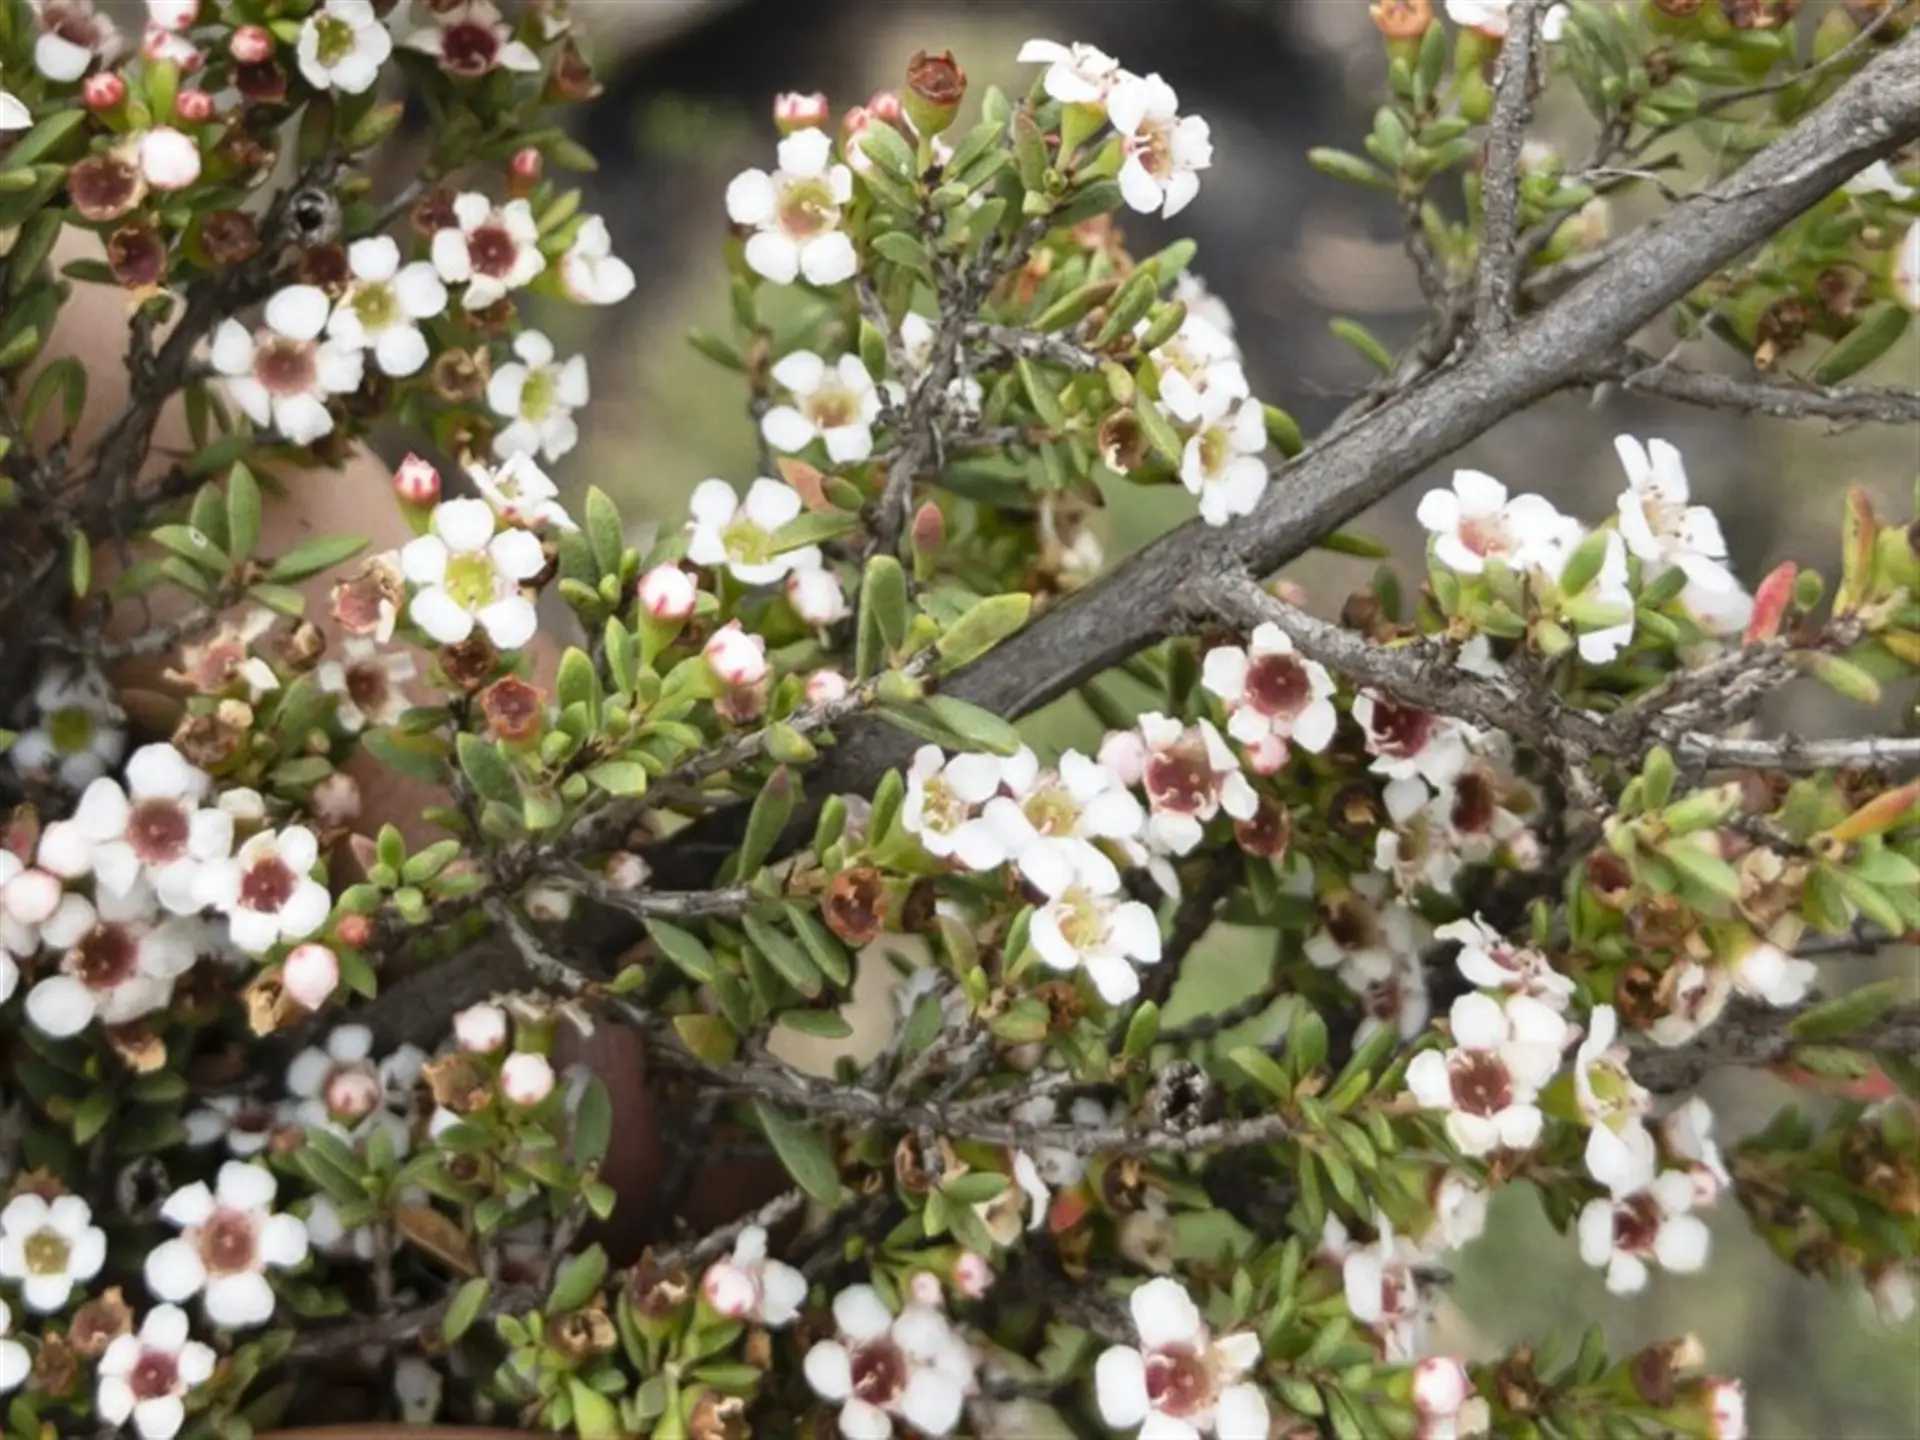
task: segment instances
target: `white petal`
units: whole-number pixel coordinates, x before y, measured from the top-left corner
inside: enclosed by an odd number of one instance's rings
[[[842,1291],[835,1297],[832,1308],[835,1322],[841,1334],[857,1344],[878,1338],[890,1328],[894,1317],[871,1285],[853,1285]]]
[[[920,1369],[913,1372],[900,1402],[900,1412],[906,1420],[929,1436],[945,1436],[959,1423],[965,1402],[965,1393],[959,1381],[951,1376],[932,1369]]]
[[[268,327],[289,338],[303,341],[316,339],[323,329],[331,306],[325,292],[313,285],[298,284],[284,287],[269,298],[263,311]]]
[[[414,326],[394,326],[383,332],[375,345],[376,360],[382,373],[397,378],[413,375],[423,368],[430,356],[430,349],[424,334]]]
[[[68,975],[54,975],[40,981],[28,994],[26,1000],[27,1019],[41,1032],[56,1039],[67,1038],[80,1033],[93,1021],[95,1010],[91,992],[79,981]]]
[[[272,1318],[274,1307],[273,1292],[265,1277],[256,1272],[208,1278],[204,1302],[207,1317],[215,1324],[228,1329],[247,1328],[265,1324]]]
[[[762,434],[768,445],[778,451],[791,454],[801,450],[815,438],[816,429],[797,408],[790,406],[774,406],[763,415],[761,423]]]
[[[689,511],[694,521],[701,525],[722,530],[731,523],[739,506],[739,500],[732,486],[720,479],[707,479],[697,485],[689,498]]]
[[[858,258],[851,241],[843,232],[834,231],[812,238],[801,247],[799,259],[801,268],[809,283],[823,287],[839,284],[853,277],[858,272]]]
[[[444,578],[450,558],[449,547],[436,535],[424,535],[409,542],[400,551],[400,566],[405,578],[416,585],[425,586],[439,585]]]
[[[360,280],[383,281],[391,279],[399,269],[401,254],[396,241],[391,236],[374,236],[353,242],[348,248],[348,261],[354,276]]]
[[[749,266],[757,273],[777,284],[791,284],[800,272],[800,247],[787,235],[771,231],[760,231],[748,239],[744,251],[745,258]]]
[[[817,1342],[806,1352],[803,1362],[803,1371],[809,1385],[818,1396],[829,1401],[844,1400],[852,1392],[851,1359],[846,1347],[836,1341]]]
[[[485,549],[495,530],[495,515],[483,499],[463,498],[444,502],[435,509],[432,520],[433,530],[452,552],[477,554]]]
[[[283,1268],[296,1266],[306,1260],[309,1249],[309,1241],[306,1228],[300,1220],[290,1215],[281,1214],[267,1217],[259,1227],[258,1240],[260,1257],[268,1265]]]
[[[175,1238],[164,1242],[149,1253],[144,1264],[143,1277],[148,1290],[162,1300],[175,1302],[187,1300],[200,1291],[206,1281],[206,1273],[195,1244],[183,1238]]]
[[[221,322],[214,333],[210,358],[216,370],[227,376],[244,376],[251,373],[254,356],[254,342],[251,332],[237,321],[227,318]]]
[[[1162,1276],[1150,1280],[1134,1291],[1130,1299],[1130,1311],[1143,1348],[1153,1350],[1193,1343],[1201,1332],[1203,1323],[1199,1310],[1185,1289],[1178,1281]]]
[[[511,580],[522,581],[530,580],[546,568],[547,560],[538,538],[530,532],[518,529],[505,529],[487,544],[487,553],[498,571]]]
[[[273,398],[270,404],[271,423],[290,442],[296,445],[307,445],[331,432],[334,423],[324,404],[314,395],[303,394]]]
[[[1224,1387],[1217,1402],[1214,1430],[1220,1440],[1265,1440],[1270,1428],[1269,1410],[1263,1393],[1253,1384],[1238,1384]]]
[[[805,178],[817,176],[824,172],[829,162],[831,153],[831,140],[823,130],[809,127],[786,137],[779,144],[776,151],[780,169],[788,175]]]
[[[1102,1420],[1112,1429],[1127,1429],[1144,1421],[1150,1409],[1144,1358],[1138,1350],[1125,1346],[1113,1346],[1103,1352],[1096,1363],[1095,1380],[1096,1395]]]
[[[770,176],[761,170],[750,169],[737,176],[729,183],[724,197],[729,219],[737,224],[751,226],[764,225],[773,219],[778,206],[778,192]]]

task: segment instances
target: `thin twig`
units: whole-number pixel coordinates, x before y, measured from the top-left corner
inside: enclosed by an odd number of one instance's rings
[[[1875,772],[1897,777],[1920,770],[1920,738],[1877,736],[1848,739],[1808,740],[1789,735],[1775,738],[1731,738],[1693,733],[1680,738],[1675,750],[1681,762],[1707,766],[1764,769],[1800,774],[1843,769]]]
[[[1816,384],[1700,371],[1673,365],[1638,350],[1627,350],[1591,368],[1583,378],[1585,384],[1617,383],[1627,390],[1705,407],[1790,419],[1821,419],[1839,422],[1868,422],[1898,426],[1920,424],[1920,391],[1887,387],[1823,387]]]
[[[1520,0],[1509,7],[1507,33],[1501,49],[1493,82],[1494,98],[1481,185],[1482,222],[1475,288],[1475,320],[1483,337],[1498,337],[1511,328],[1514,318],[1522,153],[1531,116],[1539,31],[1550,0]]]

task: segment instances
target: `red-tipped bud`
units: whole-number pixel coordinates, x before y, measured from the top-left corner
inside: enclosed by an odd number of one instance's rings
[[[244,65],[262,65],[274,57],[276,47],[274,37],[265,27],[258,25],[243,25],[235,30],[229,40],[228,48],[230,56],[237,62]]]
[[[509,193],[514,198],[525,198],[540,183],[544,168],[544,162],[541,153],[533,147],[526,147],[514,153],[509,166]]]
[[[415,454],[410,453],[395,471],[393,481],[395,492],[404,502],[427,507],[437,502],[441,493],[442,484],[440,474],[432,464]]]
[[[697,584],[693,576],[676,564],[666,563],[654,568],[641,577],[637,587],[640,603],[649,616],[656,620],[671,623],[681,622],[692,616],[698,597]]]
[[[943,545],[945,536],[944,517],[938,505],[929,500],[919,508],[913,517],[910,532],[912,545],[915,550],[926,553],[936,552]]]
[[[903,118],[904,112],[900,97],[894,91],[883,90],[874,92],[864,108],[871,119],[879,122],[898,126]]]
[[[1792,562],[1785,562],[1770,573],[1755,591],[1752,614],[1743,638],[1748,645],[1765,642],[1777,636],[1785,616],[1794,598],[1799,567]]]
[[[174,104],[175,116],[182,124],[204,124],[215,116],[214,98],[206,90],[183,90],[176,95]]]
[[[773,105],[773,119],[775,125],[783,135],[810,128],[826,128],[830,113],[827,97],[822,93],[785,92],[776,96]]]
[[[83,82],[81,88],[82,103],[90,110],[97,112],[106,112],[116,109],[125,102],[127,95],[127,86],[123,77],[116,72],[104,71],[88,76]]]

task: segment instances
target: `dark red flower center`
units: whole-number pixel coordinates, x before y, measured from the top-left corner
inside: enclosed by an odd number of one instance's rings
[[[1498,795],[1491,777],[1482,770],[1469,769],[1456,780],[1449,819],[1454,831],[1466,835],[1483,834],[1491,828],[1498,810]]]
[[[137,1402],[167,1398],[176,1392],[179,1382],[177,1358],[162,1351],[149,1349],[143,1350],[126,1380]]]
[[[198,1235],[198,1247],[202,1261],[209,1274],[218,1276],[248,1273],[256,1268],[257,1242],[256,1225],[250,1216],[234,1209],[219,1209],[201,1226]]]
[[[302,394],[315,388],[317,376],[312,345],[307,342],[278,337],[263,339],[256,351],[254,369],[256,379],[272,393],[283,395]]]
[[[467,77],[484,75],[493,68],[501,49],[500,39],[491,26],[477,21],[462,21],[446,27],[442,30],[441,67],[450,73]]]
[[[1145,1378],[1149,1402],[1156,1411],[1173,1416],[1189,1416],[1206,1409],[1214,1399],[1212,1378],[1207,1364],[1188,1348],[1154,1351],[1146,1357]]]
[[[1651,1250],[1658,1236],[1661,1218],[1659,1208],[1652,1195],[1641,1193],[1615,1203],[1613,1210],[1613,1232],[1615,1249],[1630,1253],[1643,1253]]]
[[[519,244],[501,224],[486,224],[475,229],[467,238],[471,266],[477,273],[496,279],[504,279],[512,270],[519,254]]]
[[[377,661],[366,661],[349,667],[345,673],[345,690],[356,706],[364,712],[376,713],[384,707],[390,693],[389,677],[386,668]]]
[[[1208,808],[1215,797],[1215,776],[1203,748],[1196,744],[1183,743],[1155,753],[1149,758],[1144,769],[1144,784],[1151,801],[1160,810],[1184,814],[1196,814]]]
[[[1376,753],[1396,758],[1407,758],[1419,753],[1430,740],[1433,730],[1433,716],[1428,712],[1382,700],[1375,700],[1369,729]]]
[[[904,1391],[907,1380],[907,1363],[904,1355],[894,1342],[885,1337],[854,1348],[851,1357],[852,1390],[855,1396],[865,1402],[883,1408],[897,1399]]]
[[[1267,716],[1293,716],[1303,710],[1312,698],[1312,687],[1305,667],[1298,656],[1290,654],[1269,654],[1252,658],[1246,678],[1246,696],[1254,707]]]
[[[129,981],[136,973],[139,957],[139,944],[133,934],[122,925],[109,923],[97,926],[79,941],[73,953],[70,970],[83,984],[94,990],[111,990]]]
[[[161,798],[139,802],[130,812],[126,828],[126,837],[139,859],[150,865],[164,864],[176,859],[185,852],[190,832],[189,818],[178,802]]]
[[[1507,1068],[1495,1054],[1480,1051],[1458,1054],[1450,1060],[1448,1067],[1454,1106],[1464,1113],[1485,1117],[1497,1114],[1511,1104],[1513,1096],[1512,1080]]]
[[[297,887],[299,878],[288,864],[277,855],[269,855],[254,863],[243,875],[238,903],[245,909],[275,914],[288,903]]]

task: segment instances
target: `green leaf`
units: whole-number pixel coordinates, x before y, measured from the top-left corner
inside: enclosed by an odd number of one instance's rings
[[[1150,399],[1143,389],[1135,393],[1134,414],[1155,455],[1171,469],[1177,471],[1182,463],[1183,443],[1154,400]]]
[[[612,1104],[605,1085],[597,1078],[592,1078],[582,1093],[573,1124],[572,1149],[574,1164],[586,1167],[598,1164],[606,1154],[610,1142],[613,1120]]]
[[[260,490],[250,470],[245,465],[237,464],[229,471],[225,503],[229,551],[237,559],[243,560],[251,558],[259,539],[262,503]]]
[[[43,156],[48,154],[64,140],[88,122],[90,112],[83,107],[75,106],[52,113],[11,144],[4,158],[5,172],[17,173],[32,165]]]
[[[323,572],[359,553],[367,547],[368,541],[357,536],[340,535],[317,538],[281,555],[268,567],[265,577],[269,581],[286,584],[294,583]]]
[[[867,157],[882,169],[900,179],[909,181],[915,178],[917,171],[916,159],[913,150],[899,131],[889,124],[871,124],[861,137],[860,144]]]
[[[868,561],[861,587],[860,604],[862,620],[876,625],[879,636],[889,651],[897,651],[905,642],[911,618],[911,612],[905,573],[899,561],[892,556],[876,555]]]
[[[1368,160],[1352,153],[1330,148],[1315,148],[1308,151],[1308,159],[1313,168],[1334,178],[1383,190],[1393,190],[1395,181]]]
[[[648,933],[663,954],[696,983],[705,984],[711,982],[718,970],[717,962],[709,949],[699,938],[687,930],[658,919],[647,919],[644,925]]]
[[[648,773],[644,766],[634,761],[618,760],[605,762],[592,766],[585,772],[586,778],[596,786],[610,794],[624,798],[639,796],[646,791],[648,780]]]
[[[156,527],[149,536],[154,542],[174,555],[211,573],[224,573],[232,569],[232,562],[224,550],[206,533],[190,525],[171,524]]]
[[[751,807],[740,853],[738,873],[740,880],[749,880],[772,853],[792,815],[801,789],[792,771],[782,764],[773,770]]]
[[[90,542],[84,533],[76,531],[73,536],[73,546],[70,558],[69,575],[72,592],[76,597],[83,598],[90,592],[92,581],[92,555]]]
[[[1033,597],[1026,593],[1010,593],[987,597],[972,606],[943,633],[936,645],[943,670],[957,668],[977,659],[1024,625],[1031,611]]]
[[[497,747],[475,735],[463,732],[456,738],[456,750],[460,768],[481,798],[511,805],[519,805],[522,801],[522,794],[510,763]]]
[[[576,1310],[587,1304],[596,1294],[608,1271],[608,1258],[603,1248],[596,1243],[568,1260],[561,1266],[546,1308],[549,1314],[560,1314]]]
[[[804,997],[810,1000],[818,997],[823,987],[823,977],[802,947],[770,924],[750,915],[743,920],[743,927],[750,942],[772,965],[782,978]]]
[[[1900,981],[1891,979],[1861,987],[1847,994],[1820,1002],[1796,1017],[1788,1024],[1788,1034],[1798,1041],[1826,1042],[1843,1039],[1869,1026],[1899,1002],[1902,987]]]
[[[448,779],[447,749],[444,741],[435,736],[407,734],[393,729],[370,729],[362,733],[361,744],[381,764],[403,775],[437,786],[444,786]]]
[[[931,263],[925,244],[917,238],[903,231],[890,231],[877,235],[871,243],[871,248],[879,257],[929,280],[933,277]],[[873,130],[888,128],[883,126],[873,126]]]
[[[1332,333],[1354,347],[1365,360],[1383,374],[1391,373],[1395,364],[1391,351],[1358,322],[1342,318],[1336,318],[1328,324]]]
[[[771,553],[779,554],[807,546],[818,545],[858,530],[862,523],[858,515],[836,510],[805,511],[773,533],[770,547]]]
[[[1663,847],[1660,853],[1685,877],[1701,889],[1718,898],[1730,901],[1739,899],[1741,885],[1738,872],[1725,861],[1696,845],[1682,841]]]
[[[732,1026],[721,1016],[701,1013],[674,1016],[672,1027],[691,1052],[706,1064],[717,1067],[730,1064],[738,1050],[738,1038]]]
[[[854,1032],[850,1023],[839,1011],[789,1010],[778,1016],[778,1023],[800,1034],[824,1040],[838,1040],[848,1038]]]
[[[788,921],[816,966],[836,985],[846,985],[851,980],[852,966],[846,951],[836,936],[811,912],[792,902],[787,902],[784,908]]]
[[[1252,1080],[1276,1099],[1291,1100],[1296,1085],[1286,1072],[1273,1058],[1255,1046],[1240,1046],[1229,1052],[1228,1058]]]
[[[479,1317],[491,1293],[491,1283],[484,1277],[476,1277],[467,1281],[455,1294],[442,1321],[441,1332],[446,1345],[454,1345],[465,1335]]]
[[[1580,595],[1599,576],[1615,532],[1604,528],[1593,531],[1574,550],[1563,567],[1559,580],[1560,589],[1566,596]]]
[[[1056,432],[1063,430],[1067,424],[1067,416],[1054,385],[1039,370],[1030,359],[1022,357],[1016,360],[1016,372],[1033,411],[1049,429]]]
[[[623,526],[615,502],[595,485],[589,488],[585,499],[582,526],[594,559],[602,574],[619,575],[626,546]]]
[[[1113,180],[1101,179],[1081,187],[1063,204],[1056,207],[1049,218],[1056,227],[1067,228],[1098,216],[1113,212],[1121,205],[1123,198],[1121,187]]]
[[[765,1100],[755,1100],[753,1108],[762,1132],[796,1183],[811,1197],[822,1204],[837,1207],[843,1199],[843,1188],[832,1157],[818,1128],[812,1124],[792,1119]]]
[[[941,724],[972,746],[1003,756],[1012,755],[1020,749],[1023,742],[1018,730],[1004,719],[983,708],[951,696],[935,695],[927,698],[923,705]]]
[[[1827,386],[1839,384],[1881,359],[1904,335],[1912,319],[1911,312],[1898,303],[1886,302],[1871,309],[1846,336],[1833,345],[1811,370],[1810,377],[1816,385]]]
[[[599,681],[591,659],[580,649],[570,647],[563,655],[557,670],[555,692],[559,708],[563,711],[575,704],[584,706],[588,714],[590,728],[597,728],[601,695]]]

